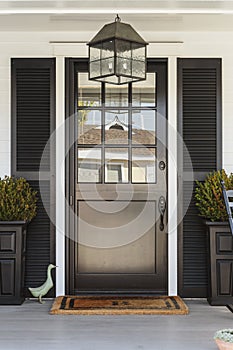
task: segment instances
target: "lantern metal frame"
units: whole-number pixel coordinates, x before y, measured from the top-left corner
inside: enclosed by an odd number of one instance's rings
[[[107,24],[99,31],[87,45],[89,46],[89,80],[92,80],[109,83],[116,85],[122,85],[127,83],[146,80],[147,48],[148,43],[140,36],[130,24],[122,23],[118,15],[117,16],[114,22]],[[106,61],[111,58],[112,62],[111,64],[112,72],[110,67],[108,73],[103,74],[104,63],[106,67]],[[131,52],[129,57],[120,56],[118,52],[125,52],[119,50],[120,45],[125,46],[125,51]],[[107,51],[106,45],[109,44],[112,51],[112,56],[106,57],[102,57],[103,51]],[[99,50],[99,57],[94,60],[91,59],[91,49]],[[92,75],[93,70],[92,69],[93,64],[99,65],[99,75]],[[140,59],[135,58],[133,54],[139,48],[143,54],[142,58]],[[141,65],[141,70],[137,76],[135,73],[135,68],[132,67],[136,64]],[[128,70],[127,74],[121,71],[124,66],[123,61],[129,64]],[[120,68],[120,63],[123,66]]]

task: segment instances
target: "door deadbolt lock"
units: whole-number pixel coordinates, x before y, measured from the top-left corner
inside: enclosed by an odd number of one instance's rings
[[[165,170],[166,165],[164,161],[160,161],[159,164],[159,169],[161,170]]]

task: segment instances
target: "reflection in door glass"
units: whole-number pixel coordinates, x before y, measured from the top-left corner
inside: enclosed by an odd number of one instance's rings
[[[88,73],[78,73],[78,107],[95,107],[101,105],[101,83],[92,81],[88,79]]]
[[[95,148],[79,148],[78,151],[78,182],[100,182],[101,178],[101,149],[100,149],[93,147]]]
[[[108,106],[115,107],[119,107],[128,106],[128,84],[122,85],[105,84],[105,105]]]
[[[153,148],[142,147],[140,148],[133,148],[132,151],[132,182],[135,183],[155,183],[156,181],[156,150]]]
[[[95,110],[83,109],[78,111],[77,115],[78,121],[77,125],[78,129],[78,144],[100,144],[101,142],[101,113],[99,110]]]
[[[140,82],[136,82],[132,84],[132,106],[139,106],[143,107],[143,106],[147,107],[156,105],[156,74],[152,73],[147,73],[147,77],[145,81]]]
[[[120,110],[118,111],[107,111],[105,114],[105,142],[109,144],[128,144],[128,112]]]
[[[128,182],[128,149],[119,147],[117,148],[105,148],[105,182],[122,183],[124,183]]]
[[[150,109],[146,110],[139,110],[133,111],[132,116],[132,141],[133,143],[154,145],[156,142],[155,134],[156,122],[156,112],[153,110],[148,110]]]

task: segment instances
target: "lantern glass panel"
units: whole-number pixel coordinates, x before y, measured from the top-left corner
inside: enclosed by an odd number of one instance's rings
[[[101,44],[97,44],[99,45],[91,46],[90,47],[90,61],[93,61],[100,60],[101,46]]]
[[[139,44],[132,43],[132,59],[135,60],[145,61],[145,46],[143,46]]]
[[[110,58],[109,58],[101,60],[101,66],[102,74],[100,75],[107,76],[105,75],[110,75],[114,74],[114,58],[112,57]]]
[[[112,40],[104,42],[103,41],[102,46],[101,59],[110,58],[110,57],[114,57],[114,41]]]
[[[127,59],[131,59],[131,43],[129,41],[117,40],[116,41],[116,48],[117,56],[119,57],[123,57]]]
[[[145,78],[146,71],[145,62],[141,61],[132,61],[132,76],[134,77],[143,78],[141,79]]]
[[[99,76],[101,75],[100,66],[100,61],[90,61],[90,78],[100,77]]]
[[[117,57],[117,62],[116,60],[117,70],[116,68],[117,75],[122,75],[131,76],[131,67],[132,67],[131,63],[131,59],[121,58],[122,57]]]

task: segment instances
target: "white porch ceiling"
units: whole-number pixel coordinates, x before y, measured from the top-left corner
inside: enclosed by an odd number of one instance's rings
[[[151,32],[199,31],[233,31],[233,0],[181,0],[177,1],[173,0],[114,0],[84,0],[80,1],[68,0],[60,1],[62,0],[0,0],[0,31],[42,31],[67,32],[65,31],[95,32],[105,24],[114,20],[116,14],[119,13],[123,21],[131,23],[135,28],[141,32]]]
[[[72,0],[22,0],[0,0],[0,14],[30,13],[53,14],[71,14],[78,13],[82,14],[95,13],[123,13],[128,14],[137,13],[141,14],[162,13],[233,13],[233,0],[166,0],[120,0],[116,1],[108,0],[80,0],[76,1]]]
[[[115,17],[115,14],[16,14],[0,15],[0,32],[17,32],[21,31],[26,32],[44,32],[48,31],[57,32],[81,32],[84,41],[86,39],[84,33],[93,33],[87,34],[87,38],[91,37],[98,30],[105,24],[113,21]],[[148,41],[154,32],[169,32],[171,33],[189,31],[208,32],[233,32],[233,14],[139,14],[121,14],[122,21],[130,23],[137,30],[142,34],[145,33],[145,37]],[[171,34],[171,40],[175,39]]]

